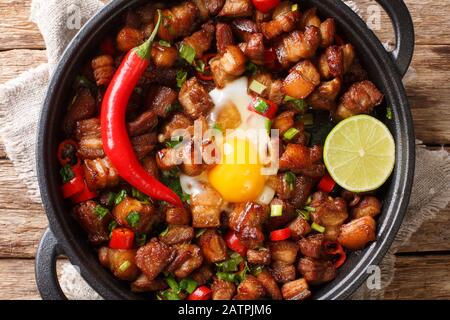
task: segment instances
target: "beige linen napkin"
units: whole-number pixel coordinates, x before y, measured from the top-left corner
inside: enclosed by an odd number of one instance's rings
[[[37,24],[44,38],[47,49],[48,63],[26,72],[10,82],[0,86],[0,135],[5,145],[8,156],[14,164],[17,174],[28,187],[30,199],[35,202],[40,202],[39,192],[36,179],[35,164],[35,148],[37,121],[44,99],[49,78],[67,45],[79,29],[73,27],[84,23],[102,7],[102,2],[94,0],[32,0],[31,20]],[[396,250],[419,228],[422,223],[436,215],[439,211],[447,206],[450,196],[450,158],[448,153],[443,150],[430,152],[418,141],[417,145],[416,174],[409,209],[397,238],[381,264],[381,289],[369,289],[365,284],[353,295],[354,299],[383,298],[384,290],[393,278]],[[63,290],[69,299],[102,299],[99,295],[85,283],[79,274],[76,267],[65,261],[62,267],[60,280]],[[415,73],[411,69],[404,82],[414,81]],[[351,7],[355,8],[355,1],[346,1]]]

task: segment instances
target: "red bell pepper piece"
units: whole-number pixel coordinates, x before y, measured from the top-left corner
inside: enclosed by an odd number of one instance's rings
[[[188,296],[187,300],[210,300],[212,295],[212,291],[209,287],[205,286],[200,286],[193,292]]]
[[[269,119],[273,119],[277,113],[278,107],[277,105],[270,101],[265,99],[258,96],[254,96],[248,108],[251,111],[253,111]]]
[[[129,249],[133,248],[135,234],[132,230],[125,228],[116,228],[112,231],[111,236],[111,238],[109,244],[109,248],[114,249]]]
[[[79,193],[83,190],[85,186],[84,175],[83,167],[79,163],[71,167],[71,169],[74,175],[74,178],[68,182],[64,184],[63,183],[62,190],[63,196],[65,199],[73,196]]]
[[[74,195],[71,199],[74,204],[76,204],[90,200],[98,196],[96,191],[91,191],[88,187],[85,180],[84,181],[84,187],[82,191]]]
[[[253,4],[259,12],[266,13],[268,12],[272,9],[276,7],[280,2],[280,0],[252,0]]]
[[[290,238],[291,234],[291,230],[288,228],[283,228],[285,229],[276,230],[271,232],[270,235],[270,240],[273,241],[281,241]]]
[[[320,181],[318,185],[318,189],[324,192],[328,193],[332,192],[336,185],[336,183],[331,176],[327,173]]]
[[[140,46],[133,49],[126,55],[108,87],[102,102],[101,115],[101,131],[104,151],[117,171],[120,177],[137,189],[150,197],[168,202],[178,207],[182,207],[182,202],[179,196],[169,188],[148,173],[142,166],[135,153],[128,134],[126,122],[126,113],[129,100],[138,82],[150,63],[152,43],[156,36],[161,22],[161,11],[158,9],[158,20],[154,29],[149,39]]]
[[[230,249],[238,253],[242,256],[246,256],[247,249],[241,242],[238,237],[236,232],[235,232],[231,230],[225,234],[224,239],[229,249]]]
[[[335,268],[338,268],[342,266],[346,260],[346,254],[341,244],[337,242],[333,241],[325,241],[322,245],[324,249],[324,252],[328,255],[338,256],[334,263]]]

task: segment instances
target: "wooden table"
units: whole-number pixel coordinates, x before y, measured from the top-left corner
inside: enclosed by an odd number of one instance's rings
[[[431,149],[445,148],[450,150],[450,21],[448,17],[449,0],[436,1],[428,0],[407,0],[406,2],[412,14],[416,29],[416,50],[412,66],[417,75],[414,81],[407,82],[407,90],[413,114],[417,138],[423,141]],[[26,189],[17,176],[11,162],[6,156],[3,145],[0,140],[0,256],[0,299],[35,299],[39,298],[34,279],[34,257],[39,240],[48,223],[41,205],[27,202],[24,194]],[[424,224],[398,254],[395,279],[387,290],[386,298],[399,299],[435,299],[450,298],[450,208],[446,208],[434,219]],[[22,72],[47,61],[44,43],[37,27],[28,20],[31,0],[0,0],[0,84],[14,78]],[[388,18],[383,12],[381,30],[375,31],[383,42],[393,38],[392,28]],[[367,18],[366,7],[376,2],[371,0],[356,0],[363,16]]]

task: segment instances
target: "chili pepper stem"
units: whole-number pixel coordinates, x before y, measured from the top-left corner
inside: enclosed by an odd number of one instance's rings
[[[151,52],[152,45],[155,39],[159,29],[161,22],[161,10],[157,9],[158,17],[157,22],[149,38],[141,45],[132,50],[136,51],[135,52],[141,59],[150,60]]]

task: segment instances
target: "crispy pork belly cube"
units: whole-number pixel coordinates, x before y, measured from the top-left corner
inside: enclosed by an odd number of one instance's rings
[[[179,95],[179,101],[183,107],[184,113],[194,120],[199,118],[202,115],[206,115],[210,111],[213,106],[212,100],[204,86],[200,84],[196,77],[192,77],[182,85]]]
[[[214,276],[212,286],[211,284],[212,294],[212,300],[231,300],[235,294],[236,292],[236,287],[234,283],[228,281],[222,280]]]
[[[214,229],[209,229],[200,236],[199,241],[199,245],[206,260],[211,263],[215,263],[226,260],[228,255],[227,254],[227,247],[225,242],[220,234]]]
[[[286,300],[304,300],[311,296],[311,292],[309,289],[307,281],[305,279],[301,278],[294,281],[291,281],[283,285],[281,290],[283,298]]]
[[[152,238],[146,245],[139,248],[136,255],[136,264],[147,277],[150,281],[151,280],[155,279],[172,261],[175,258],[176,252],[174,249],[160,241],[156,238]]]
[[[270,242],[269,241],[268,246],[270,250],[272,260],[282,262],[286,264],[292,264],[295,262],[298,250],[298,246],[295,242],[287,240],[282,241]]]
[[[316,259],[308,257],[304,257],[299,260],[298,265],[298,270],[309,284],[313,284],[316,285],[328,282],[332,280],[336,277],[336,269],[331,261]]]
[[[134,292],[151,292],[163,290],[167,288],[168,287],[167,283],[164,279],[160,278],[152,279],[154,280],[149,280],[145,274],[141,274],[131,285],[131,290]]]
[[[96,208],[98,204],[94,201],[88,200],[90,201],[83,202],[74,207],[73,211],[76,219],[81,225],[88,234],[89,241],[94,245],[98,245],[109,241],[109,235],[108,226],[112,219],[111,213],[107,213],[105,216],[101,217],[96,213]]]
[[[139,275],[139,270],[135,262],[136,250],[111,249],[107,247],[103,247],[99,249],[98,255],[100,263],[105,267],[109,268],[114,275],[118,278],[122,280],[130,281],[134,281]]]
[[[266,248],[259,248],[257,249],[253,249],[247,250],[246,256],[247,258],[247,262],[251,264],[258,265],[269,265],[271,261],[271,257],[270,250]]]
[[[163,242],[168,245],[171,245],[190,242],[194,237],[195,236],[193,228],[189,226],[185,225],[169,225],[167,230],[168,231],[163,234],[165,235],[159,235],[159,240]]]

